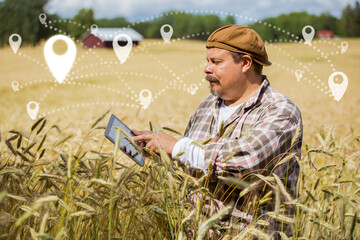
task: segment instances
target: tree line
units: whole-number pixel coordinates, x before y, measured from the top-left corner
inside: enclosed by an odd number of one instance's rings
[[[193,39],[206,40],[208,35],[207,32],[211,32],[217,28],[229,24],[233,24],[236,22],[234,17],[230,15],[223,18],[213,14],[192,14],[183,12],[173,11],[165,12],[161,16],[150,21],[141,22],[134,24],[130,23],[123,17],[95,19],[93,10],[84,8],[79,11],[71,20],[71,24],[55,14],[47,14],[44,9],[49,0],[5,0],[0,3],[0,47],[8,43],[8,39],[11,34],[16,33],[20,34],[24,43],[35,45],[42,39],[46,39],[55,33],[54,28],[60,29],[64,32],[69,34],[77,39],[81,37],[86,31],[83,27],[90,28],[91,24],[95,24],[99,27],[132,27],[146,38],[161,38],[160,29],[163,24],[170,24],[173,28],[173,38],[183,37],[189,35]],[[285,39],[290,38],[287,32],[289,32],[300,38],[302,37],[302,28],[307,25],[311,25],[317,30],[331,30],[337,35],[343,37],[360,37],[360,5],[358,0],[354,6],[348,5],[343,9],[341,18],[337,18],[326,12],[318,16],[310,14],[306,12],[295,12],[288,14],[282,14],[276,17],[263,19],[264,20],[249,25],[257,31],[258,31],[264,40]],[[46,22],[51,21],[52,28],[43,26],[39,19],[39,13],[45,13],[47,16]],[[277,28],[281,28],[280,32]]]

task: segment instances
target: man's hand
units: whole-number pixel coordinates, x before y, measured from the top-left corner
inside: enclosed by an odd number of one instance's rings
[[[138,131],[133,129],[132,131],[136,136],[133,137],[133,140],[139,144],[141,146],[146,145],[144,146],[148,148],[154,152],[159,153],[159,146],[158,148],[159,144],[163,150],[168,154],[171,156],[173,148],[178,140],[171,136],[167,134],[162,132],[154,133],[150,131]]]

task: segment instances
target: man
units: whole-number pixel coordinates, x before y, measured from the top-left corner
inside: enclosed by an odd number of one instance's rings
[[[230,196],[224,204],[233,204],[234,208],[233,216],[248,218],[239,211],[244,200],[239,198],[239,191],[229,191],[229,184],[219,181],[227,177],[235,177],[242,180],[250,173],[268,175],[277,174],[292,197],[296,196],[296,187],[299,169],[296,157],[300,158],[300,154],[302,134],[302,123],[300,111],[291,100],[271,88],[266,76],[262,75],[262,67],[270,65],[263,41],[258,34],[247,26],[237,25],[228,25],[215,30],[209,37],[206,44],[207,51],[206,56],[208,63],[204,70],[212,94],[203,101],[189,121],[183,138],[179,141],[163,132],[154,133],[147,131],[132,131],[137,135],[133,139],[144,144],[153,151],[159,152],[158,145],[174,158],[194,169],[201,170],[206,173],[210,170],[215,183],[209,185],[209,189],[213,191],[216,198],[221,199],[227,191]],[[266,212],[274,210],[274,203],[267,205],[260,210],[260,214],[266,215]],[[213,139],[202,148],[191,142]],[[293,154],[285,164],[275,165],[288,154]],[[272,222],[271,231],[284,230],[284,225],[278,226]],[[185,152],[181,156],[177,157],[178,152]],[[257,198],[262,196],[257,194]]]

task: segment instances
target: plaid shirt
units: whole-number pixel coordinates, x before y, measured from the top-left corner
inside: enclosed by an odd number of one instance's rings
[[[296,197],[296,188],[299,171],[299,166],[296,157],[300,159],[302,136],[302,123],[300,111],[291,100],[270,87],[268,80],[263,75],[263,81],[260,89],[225,121],[223,127],[225,135],[220,136],[216,130],[220,105],[222,100],[216,96],[210,95],[200,104],[197,110],[188,123],[184,136],[197,141],[203,141],[211,137],[213,140],[205,145],[205,160],[212,170],[212,181],[209,185],[210,190],[215,191],[215,199],[226,200],[219,204],[233,204],[235,208],[232,215],[244,219],[248,222],[241,211],[248,207],[243,205],[244,199],[239,199],[239,190],[231,192],[231,197],[223,197],[232,191],[224,181],[218,180],[228,177],[234,177],[241,180],[246,176],[246,181],[249,182],[249,173],[268,175],[275,174],[281,178],[291,196]],[[272,201],[258,211],[258,216],[274,210],[274,202]],[[290,153],[296,153],[287,163],[274,167],[278,162]],[[298,127],[300,131],[295,144],[291,144]],[[273,231],[278,230],[275,223],[269,229]]]

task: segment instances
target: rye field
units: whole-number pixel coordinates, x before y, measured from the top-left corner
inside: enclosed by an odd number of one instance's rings
[[[256,217],[250,226],[242,230],[229,226],[219,226],[218,221],[228,208],[210,216],[202,211],[207,200],[213,195],[206,189],[207,177],[197,178],[190,176],[184,167],[173,161],[165,154],[147,159],[144,167],[139,167],[103,136],[104,128],[112,112],[132,128],[167,132],[180,139],[190,118],[199,104],[209,93],[203,70],[206,64],[204,42],[191,40],[176,40],[167,45],[160,39],[142,41],[139,46],[134,47],[127,61],[121,65],[112,49],[85,49],[78,42],[76,61],[63,84],[57,83],[48,68],[43,55],[44,42],[37,46],[22,46],[15,55],[9,46],[0,49],[0,239],[213,239],[217,230],[224,232],[222,239],[271,239],[271,234],[265,230],[268,222]],[[310,47],[303,43],[275,42],[265,44],[272,66],[263,69],[272,87],[291,98],[301,110],[304,124],[304,136],[297,199],[292,199],[275,176],[258,177],[272,187],[272,192],[259,192],[257,187],[243,179],[233,180],[233,187],[241,188],[244,196],[248,196],[249,214],[256,216],[255,211],[265,202],[275,200],[275,212],[268,213],[271,218],[293,226],[293,239],[360,239],[360,113],[359,109],[360,101],[360,39],[335,39],[331,40],[314,40]],[[344,72],[348,78],[348,87],[340,101],[333,100],[328,83],[329,75],[336,71]],[[40,104],[36,120],[30,120],[26,107],[31,100]],[[295,216],[285,215],[285,209],[290,206],[296,207]],[[54,45],[55,52],[64,52],[64,45]],[[200,196],[194,205],[188,201],[195,194]],[[342,53],[341,44],[346,40],[349,49]],[[151,101],[147,108],[142,107],[143,97]],[[149,90],[152,95],[138,96],[143,89]],[[12,87],[13,80],[20,84],[17,92]],[[302,76],[297,78],[295,70],[302,70]],[[279,235],[284,239],[289,238],[280,230]],[[342,79],[337,77],[334,82],[341,83]]]

